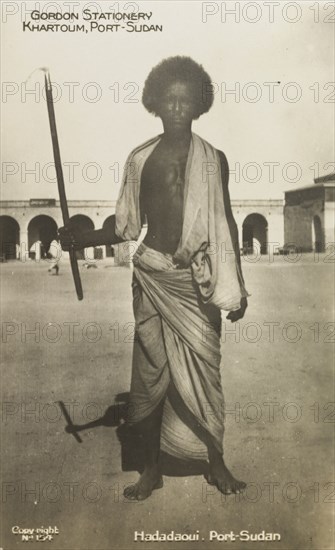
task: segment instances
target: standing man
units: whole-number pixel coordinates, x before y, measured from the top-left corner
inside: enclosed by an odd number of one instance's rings
[[[54,271],[53,275],[54,274],[58,276],[59,272],[59,264],[62,252],[58,241],[54,239],[50,244],[49,247],[48,251],[49,259],[51,260],[51,264],[48,270],[50,273]]]
[[[134,346],[130,399],[132,413],[128,421],[136,426],[145,441],[145,468],[137,483],[126,488],[124,494],[129,499],[143,500],[163,484],[159,463],[160,449],[181,459],[209,459],[208,481],[224,493],[240,492],[246,484],[235,479],[226,466],[223,457],[223,399],[220,375],[220,349],[221,309],[229,311],[227,318],[233,322],[242,318],[247,307],[247,296],[241,271],[237,229],[231,210],[228,188],[228,165],[225,155],[192,132],[192,122],[210,109],[213,102],[213,87],[209,76],[204,69],[190,58],[177,56],[164,60],[151,71],[145,83],[142,100],[146,109],[162,120],[164,132],[135,149],[128,158],[115,215],[109,228],[78,235],[70,226],[60,230],[62,246],[66,249],[72,241],[78,248],[138,239],[143,224],[147,221],[148,231],[134,257],[133,302],[137,336]]]

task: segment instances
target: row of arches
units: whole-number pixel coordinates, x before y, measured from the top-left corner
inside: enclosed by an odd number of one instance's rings
[[[57,240],[57,234],[58,228],[57,224],[53,218],[47,215],[42,214],[35,217],[29,222],[28,227],[27,236],[28,242],[26,243],[32,257],[34,257],[34,249],[36,242],[40,243],[40,253],[42,258],[47,256],[52,240]],[[0,216],[0,245],[1,255],[7,259],[16,259],[18,256],[18,249],[21,245],[20,238],[20,227],[17,221],[12,216]],[[71,217],[70,219],[79,230],[84,232],[94,230],[94,223],[87,215],[78,214]],[[111,256],[113,252],[111,248],[106,247],[106,255]],[[111,223],[111,216],[104,221],[103,227]],[[78,251],[78,258],[84,258],[83,251]]]
[[[265,254],[268,252],[268,223],[266,219],[263,215],[256,213],[252,213],[245,218],[242,225],[242,247],[244,253],[252,253],[255,251]],[[29,251],[33,248],[36,242],[40,242],[41,250],[41,257],[47,255],[51,242],[57,238],[57,232],[58,228],[54,219],[47,215],[42,214],[35,217],[29,222],[28,229],[28,247]],[[18,222],[13,218],[9,216],[0,216],[0,236],[1,255],[8,259],[14,259],[18,257],[18,248],[20,245],[20,228]],[[321,220],[319,216],[314,216],[312,221],[311,242],[311,248],[318,251],[322,251],[324,247],[324,242],[322,224]],[[72,221],[82,232],[95,229],[94,224],[90,217],[82,214],[78,214],[71,217]],[[111,223],[112,216],[110,216],[103,222],[103,229]],[[106,256],[112,256],[113,252],[112,247],[106,247]],[[84,251],[78,251],[78,257],[83,258]]]

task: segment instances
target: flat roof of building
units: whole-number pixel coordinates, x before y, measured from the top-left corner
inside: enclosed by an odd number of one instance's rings
[[[292,189],[285,191],[285,195],[289,193],[292,193],[302,191],[309,189],[322,188],[328,187],[331,188],[335,186],[335,180],[333,181],[321,182],[314,180],[317,182],[313,185],[310,185],[302,187],[297,187],[299,188]]]
[[[335,182],[335,172],[324,176],[319,177],[314,179],[315,184],[331,182]]]

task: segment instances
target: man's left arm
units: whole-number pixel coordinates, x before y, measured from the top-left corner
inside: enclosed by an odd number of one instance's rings
[[[239,269],[242,284],[244,288],[244,281],[242,272],[237,224],[236,224],[231,207],[230,197],[228,183],[229,185],[229,167],[227,159],[225,155],[222,151],[218,151],[220,159],[221,169],[222,186],[225,212],[227,221],[231,236],[236,259]],[[244,296],[241,298],[240,309],[230,312],[227,317],[231,322],[235,322],[243,317],[248,305],[247,298],[248,297]]]

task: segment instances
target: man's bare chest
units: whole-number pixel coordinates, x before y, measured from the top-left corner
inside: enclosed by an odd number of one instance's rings
[[[187,159],[188,155],[188,151],[175,151],[174,153],[161,151],[152,154],[146,162],[142,172],[141,183],[141,196],[142,200],[151,202],[153,198],[157,201],[168,201],[178,199],[179,201],[183,197]]]

